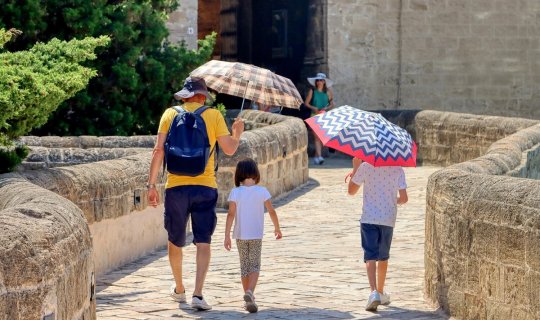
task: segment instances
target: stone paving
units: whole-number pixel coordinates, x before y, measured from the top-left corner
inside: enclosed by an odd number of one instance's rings
[[[98,278],[97,295],[97,315],[98,319],[279,319],[444,319],[448,318],[423,301],[423,256],[425,195],[428,176],[440,168],[432,167],[406,168],[409,203],[399,208],[398,221],[395,229],[386,288],[393,300],[390,306],[380,306],[376,314],[364,310],[369,288],[362,259],[358,221],[361,209],[361,195],[351,197],[346,195],[345,175],[350,171],[350,160],[330,158],[324,166],[310,166],[310,179],[307,184],[274,201],[282,228],[283,240],[273,239],[271,220],[266,218],[266,232],[263,244],[262,270],[256,294],[259,310],[258,314],[250,314],[243,310],[243,294],[239,277],[239,263],[236,248],[228,252],[222,247],[226,213],[220,213],[212,249],[213,256],[205,287],[205,298],[213,307],[212,311],[196,312],[187,305],[173,302],[167,295],[172,279],[165,248]],[[193,288],[194,276],[195,246],[189,246],[184,251],[184,282],[189,294]]]

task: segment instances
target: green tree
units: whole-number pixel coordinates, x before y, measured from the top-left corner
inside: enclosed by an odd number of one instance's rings
[[[54,37],[62,39],[81,38],[88,36],[111,35],[111,46],[97,54],[100,58],[86,65],[97,70],[99,76],[91,80],[87,88],[81,91],[74,97],[63,103],[51,117],[47,124],[33,133],[41,134],[76,135],[84,134],[99,135],[118,135],[147,134],[155,132],[160,115],[191,70],[209,59],[215,43],[215,34],[199,42],[199,50],[188,50],[183,44],[173,45],[165,41],[168,34],[165,24],[168,14],[177,8],[177,0],[136,0],[118,1],[96,0],[6,0],[0,12],[0,26],[13,26],[26,31],[20,41],[9,45],[20,49],[26,48],[35,41],[47,41]]]
[[[96,71],[81,65],[83,61],[96,59],[94,52],[96,48],[108,45],[110,40],[107,36],[96,38],[86,38],[81,40],[61,41],[57,39],[53,39],[47,43],[38,43],[27,51],[7,52],[0,53],[0,117],[0,146],[11,147],[14,139],[29,132],[34,128],[43,125],[47,120],[50,114],[64,101],[72,97],[79,91],[85,88],[92,77],[96,76]],[[15,32],[0,29],[0,49],[11,39]],[[20,158],[24,154],[19,151],[15,150],[15,154]]]

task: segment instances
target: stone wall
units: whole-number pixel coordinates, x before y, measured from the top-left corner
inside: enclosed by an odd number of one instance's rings
[[[424,109],[540,119],[540,26],[538,22],[540,11],[540,2],[536,0],[504,0],[498,1],[478,0],[474,1],[462,0],[441,1],[431,0],[367,0],[351,1],[329,0],[327,29],[329,77],[335,80],[335,100],[338,105],[355,105],[363,109],[378,108],[394,109],[411,107]]]
[[[230,190],[234,187],[234,173],[237,162],[243,158],[250,157],[258,163],[261,179],[260,184],[267,187],[272,196],[276,197],[308,181],[307,131],[303,121],[297,118],[283,116],[276,114],[251,110],[244,110],[240,115],[246,122],[246,127],[253,127],[253,130],[246,131],[242,137],[242,141],[236,154],[231,157],[222,157],[220,152],[219,170],[217,175],[219,190],[218,206],[224,207],[228,205],[226,201]]]
[[[502,0],[498,1],[480,0],[357,0],[353,1],[331,0],[310,0],[309,5],[310,13],[318,14],[322,19],[309,19],[309,30],[322,30],[321,36],[308,37],[302,79],[319,71],[327,72],[330,78],[335,79],[334,98],[336,105],[351,105],[366,109],[378,108],[391,109],[417,108],[433,110],[540,119],[540,25],[537,20],[540,13],[540,2],[536,0]],[[181,1],[181,7],[170,15],[168,26],[171,40],[176,41],[184,40],[192,48],[196,48],[197,22],[197,0]],[[195,29],[193,34],[187,34],[190,27]],[[305,83],[298,83],[299,88],[304,89]]]
[[[0,175],[0,281],[0,319],[39,319],[53,313],[57,319],[95,319],[95,303],[92,295],[93,277],[132,260],[166,244],[167,238],[163,225],[163,204],[155,208],[148,207],[146,184],[155,137],[25,137],[21,141],[31,145],[31,156],[42,169],[30,170],[30,165],[15,174]],[[218,181],[220,196],[218,206],[226,206],[226,198],[233,185],[233,175],[236,162],[243,157],[250,157],[259,162],[262,182],[275,197],[306,182],[308,177],[307,154],[307,132],[302,120],[279,115],[249,110],[241,114],[251,129],[243,134],[236,156],[229,157],[220,152],[219,161]],[[123,156],[117,159],[93,162],[111,156]],[[158,189],[163,196],[164,181],[158,184]],[[131,150],[134,154],[126,156],[124,150]],[[104,155],[95,150],[102,150]],[[77,164],[68,166],[70,162]]]
[[[0,320],[23,319],[95,319],[94,278],[94,269],[92,255],[92,241],[88,226],[80,209],[72,203],[61,196],[32,184],[18,174],[5,174],[0,177]]]
[[[535,125],[540,122],[535,120],[489,116],[482,116],[469,114],[424,110],[372,110],[381,114],[390,121],[407,130],[412,136],[418,147],[417,164],[446,166],[470,160],[485,154],[491,145],[495,142],[522,129]],[[532,158],[535,151],[530,151]]]
[[[415,126],[414,138],[418,145],[421,162],[428,164],[435,164],[445,166],[473,159],[485,154],[491,144],[509,135],[538,123],[538,121],[524,119],[489,116],[481,116],[466,114],[431,111],[421,111],[415,117]]]
[[[399,1],[383,0],[373,0],[351,1],[328,0],[328,18],[327,25],[329,77],[335,81],[334,88],[334,100],[337,105],[345,105],[358,106],[363,109],[376,108],[382,108],[395,109],[397,96],[398,62],[398,33]]]
[[[425,287],[427,299],[440,306],[452,316],[462,319],[540,319],[540,249],[540,181],[531,179],[539,176],[540,123],[521,130],[523,124],[513,123],[514,119],[495,118],[486,123],[497,137],[510,132],[509,128],[513,126],[517,132],[495,142],[479,157],[452,165],[432,175],[429,180],[427,190],[425,256]],[[439,127],[440,131],[451,130],[461,131],[460,124],[470,122],[469,116],[453,115],[453,119]],[[455,148],[454,141],[446,139],[446,147]],[[479,133],[484,132],[483,122],[477,122]],[[451,164],[455,160],[443,160]]]

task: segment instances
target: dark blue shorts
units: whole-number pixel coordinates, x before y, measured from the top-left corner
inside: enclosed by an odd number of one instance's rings
[[[364,262],[371,260],[384,261],[389,259],[389,253],[391,245],[393,233],[393,227],[385,226],[383,225],[369,224],[361,223],[361,237],[362,247],[364,251]]]
[[[211,243],[211,236],[213,235],[217,222],[217,218],[215,210],[218,197],[217,189],[205,186],[193,185],[181,186],[166,189],[164,201],[165,206],[164,219],[164,224],[168,234],[168,240],[177,246],[181,247],[185,245],[188,219],[191,217],[191,223],[193,235],[193,243]]]

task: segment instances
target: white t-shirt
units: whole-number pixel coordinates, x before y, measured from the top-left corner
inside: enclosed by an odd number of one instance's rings
[[[232,189],[229,195],[228,201],[236,202],[236,214],[235,223],[233,231],[233,239],[245,240],[262,239],[264,232],[264,202],[270,199],[271,195],[265,187],[254,185],[252,186],[240,186]]]
[[[404,171],[402,167],[375,167],[368,163],[363,162],[355,174],[352,178],[352,182],[358,185],[364,184],[363,193],[363,211],[361,219],[361,223],[376,224],[394,227],[397,214],[397,204],[398,190],[407,188]]]

